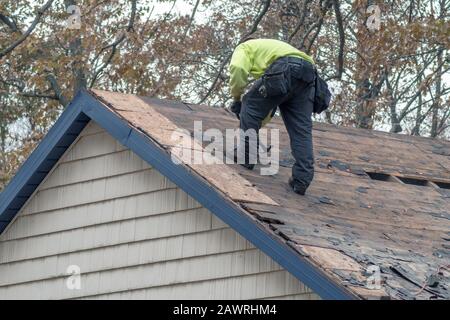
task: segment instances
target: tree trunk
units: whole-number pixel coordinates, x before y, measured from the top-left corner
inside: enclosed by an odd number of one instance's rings
[[[87,87],[87,83],[85,71],[83,67],[83,50],[82,45],[81,32],[75,29],[72,33],[73,39],[69,44],[69,53],[72,58],[73,56],[73,62],[72,71],[74,75],[73,96],[81,89]],[[76,5],[76,0],[65,0],[66,9],[72,5]]]
[[[403,131],[403,129],[400,124],[396,110],[396,102],[394,98],[391,98],[391,100],[389,104],[390,110],[390,115],[391,127],[390,132],[393,133],[398,133]]]
[[[439,124],[438,113],[440,108],[441,90],[441,80],[443,52],[444,51],[441,47],[438,53],[437,62],[438,68],[436,74],[437,72],[437,77],[435,87],[435,95],[432,108],[432,120],[431,124],[430,137],[434,138],[437,137],[438,133],[438,122]]]
[[[361,128],[370,129],[373,127],[373,111],[371,107],[371,83],[368,75],[369,71],[366,63],[370,63],[370,53],[372,49],[370,43],[371,36],[369,31],[366,26],[366,12],[368,7],[373,4],[373,1],[368,0],[366,4],[361,6],[360,11],[361,18],[364,22],[359,27],[357,31],[358,42],[357,49],[358,54],[356,61],[355,81],[357,98],[356,99],[356,113],[355,118],[357,127]]]
[[[416,112],[415,123],[414,127],[412,130],[411,135],[420,136],[420,127],[423,120],[422,113],[422,94],[419,94],[418,100],[418,104]],[[421,80],[421,78],[420,77],[419,80],[419,84]]]

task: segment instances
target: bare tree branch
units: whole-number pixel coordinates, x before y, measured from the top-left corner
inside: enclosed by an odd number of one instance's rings
[[[148,37],[143,39],[143,42],[145,42],[149,39],[153,37],[159,29],[159,27],[165,23],[169,18],[174,8],[177,1],[178,0],[173,0],[172,3],[172,5],[170,9],[164,16],[162,23],[157,23],[155,27],[153,28],[152,32],[150,32]],[[154,8],[154,6],[152,9],[152,13]]]
[[[316,38],[319,33],[323,23],[326,14],[328,10],[331,6],[332,2],[328,0],[326,0],[323,7],[320,11],[321,11],[320,16],[317,21],[310,25],[309,29],[306,31],[302,38],[300,48],[305,48],[305,43],[307,39],[313,30],[317,29],[313,37],[309,43],[308,48],[306,51],[309,52]]]
[[[20,31],[17,26],[17,25],[14,20],[6,16],[0,12],[0,21],[7,25],[11,31],[12,32],[20,32]]]
[[[307,13],[307,5],[312,1],[310,0],[304,0],[303,6],[302,9],[302,15],[296,27],[290,36],[289,35],[288,42],[290,43],[295,36],[303,25],[305,21]]]
[[[46,77],[47,81],[50,83],[51,87],[55,93],[56,96],[59,101],[63,106],[67,106],[69,102],[68,99],[65,98],[59,85],[57,81],[55,76],[51,73],[48,73]]]
[[[241,38],[241,41],[250,36],[257,31],[258,26],[262,19],[264,17],[268,10],[271,4],[271,0],[265,0],[263,7],[261,11],[254,22],[249,32]]]
[[[199,102],[198,104],[201,104],[205,102],[208,97],[209,97],[216,86],[217,83],[221,77],[223,70],[230,59],[233,53],[229,53],[226,57],[221,64],[218,71],[216,76],[212,84],[205,95]],[[240,42],[255,33],[257,29],[260,22],[267,12],[270,6],[271,2],[271,0],[265,0],[263,7],[261,11],[254,22],[249,32],[243,36],[240,40]]]
[[[194,7],[191,15],[187,26],[185,30],[184,31],[182,38],[184,40],[188,34],[189,31],[191,27],[196,13],[199,5],[200,4],[200,0],[197,0]]]
[[[19,79],[16,79],[12,78],[14,79],[9,79],[5,80],[0,78],[0,82],[4,83],[7,87],[11,86],[17,89],[19,95],[24,97],[39,98],[51,99],[55,100],[59,100],[58,96],[55,94],[50,94],[44,93],[49,91],[53,89],[49,89],[43,92],[30,91],[26,91],[25,88],[26,86],[23,80]]]
[[[37,98],[47,99],[56,100],[60,100],[54,93],[53,95],[41,93],[35,92],[23,92],[19,94],[21,95],[20,96],[26,97]]]
[[[25,33],[23,33],[19,39],[18,39],[5,49],[0,52],[0,60],[6,55],[12,51],[23,42],[27,39],[27,38],[33,31],[40,21],[45,12],[49,9],[52,4],[54,0],[50,0],[40,8],[34,20]]]
[[[336,21],[338,26],[339,34],[339,45],[338,64],[338,68],[336,77],[337,79],[341,79],[343,73],[344,63],[344,53],[345,39],[345,35],[342,18],[338,0],[334,0],[333,5],[336,17]]]
[[[117,47],[126,39],[127,33],[132,31],[134,27],[134,23],[136,15],[137,0],[132,0],[131,7],[131,13],[129,22],[126,31],[121,34],[114,42],[102,48],[94,60],[98,59],[101,53],[110,48],[111,48],[111,52],[106,60],[101,66],[94,74],[90,82],[89,86],[91,89],[94,85],[98,77],[108,65],[109,65],[117,51]]]

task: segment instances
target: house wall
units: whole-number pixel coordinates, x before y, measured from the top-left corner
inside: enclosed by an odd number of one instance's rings
[[[38,189],[0,238],[0,299],[28,298],[33,299],[105,298],[118,299],[260,299],[269,298],[292,299],[315,299],[319,297],[267,256],[248,242],[157,171],[153,169],[136,155],[122,146],[92,121]],[[67,285],[76,284],[77,277],[67,273],[70,266],[79,267],[81,289],[70,290]]]

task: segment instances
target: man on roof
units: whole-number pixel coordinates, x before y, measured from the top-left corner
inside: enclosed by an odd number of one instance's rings
[[[295,163],[292,168],[292,176],[288,182],[294,192],[304,195],[314,176],[314,164],[312,138],[312,114],[314,105],[315,83],[316,72],[313,59],[309,55],[282,41],[271,39],[249,39],[245,40],[237,46],[232,56],[229,68],[231,94],[234,100],[231,109],[240,120],[240,127],[244,132],[253,128],[257,133],[261,127],[270,121],[278,107],[289,134],[291,148]],[[255,167],[249,160],[249,139],[243,138],[241,143],[241,147],[245,145],[245,149],[239,152],[245,152],[245,162],[243,166],[251,170]],[[246,94],[243,93],[249,82],[249,76],[257,79]]]

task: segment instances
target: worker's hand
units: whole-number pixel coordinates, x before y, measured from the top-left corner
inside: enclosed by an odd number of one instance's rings
[[[241,107],[242,104],[241,101],[234,101],[231,106],[230,109],[233,113],[235,113],[238,119],[240,119],[240,115]]]

